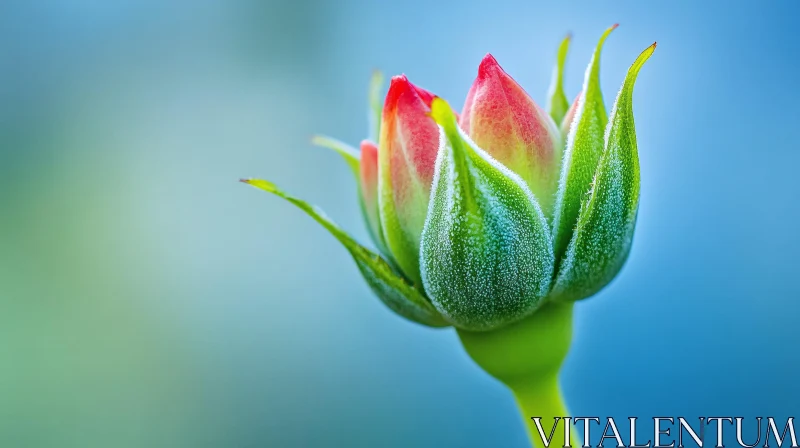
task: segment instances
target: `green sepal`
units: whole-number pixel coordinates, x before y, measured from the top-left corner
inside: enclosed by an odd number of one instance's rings
[[[474,331],[491,330],[521,319],[535,311],[550,288],[554,266],[552,243],[547,220],[526,183],[519,177],[474,144],[457,125],[454,112],[444,100],[437,98],[432,103],[431,115],[441,128],[443,145],[439,148],[427,217],[422,234],[420,253],[422,279],[426,292],[438,311],[457,328]]]
[[[318,208],[302,200],[287,194],[268,181],[256,179],[242,179],[243,182],[278,196],[297,206],[325,228],[349,251],[367,283],[373,291],[385,305],[398,314],[408,319],[421,324],[433,327],[444,327],[449,325],[420,291],[411,286],[404,278],[394,272],[390,266],[381,256],[362,246],[339,227]]]
[[[374,244],[382,254],[389,254],[384,241],[379,221],[370,219],[361,189],[363,189],[360,174],[360,151],[351,146],[346,143],[330,137],[317,135],[313,137],[311,141],[314,145],[330,149],[339,154],[345,161],[352,172],[356,182],[359,207],[370,237]],[[394,263],[393,259],[388,261]]]
[[[588,191],[602,153],[604,132],[607,122],[607,117],[599,81],[600,56],[603,45],[607,37],[618,25],[614,25],[605,31],[599,41],[586,71],[583,88],[583,93],[573,123],[568,134],[557,195],[553,225],[554,241],[554,251],[557,262],[561,259],[571,239],[582,203]]]
[[[570,106],[570,104],[564,91],[563,83],[564,73],[564,68],[569,46],[571,39],[571,35],[567,35],[562,41],[558,48],[556,65],[553,70],[551,84],[548,93],[547,111],[553,119],[556,124],[561,123]]]
[[[384,83],[384,76],[382,72],[375,70],[372,75],[369,87],[369,113],[368,117],[369,129],[369,139],[374,142],[378,142],[380,135],[380,130],[382,118],[383,103],[381,93]]]
[[[640,54],[629,70],[615,102],[606,134],[605,147],[588,200],[583,204],[573,238],[564,257],[550,298],[559,301],[572,301],[586,298],[599,291],[615,277],[627,258],[631,246],[638,209],[640,185],[640,172],[632,106],[633,89],[638,73],[655,49],[655,43]]]
[[[318,135],[312,137],[311,143],[314,145],[330,149],[336,152],[344,159],[351,171],[357,183],[360,184],[360,151],[348,144],[333,138],[325,136]]]

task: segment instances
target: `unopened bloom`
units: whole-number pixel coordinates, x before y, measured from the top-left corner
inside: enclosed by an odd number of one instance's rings
[[[393,78],[382,106],[373,82],[372,109],[374,123],[371,138],[360,143],[360,151],[328,138],[316,138],[315,143],[337,150],[348,162],[358,182],[360,204],[377,252],[362,246],[312,205],[288,195],[266,180],[244,180],[249,184],[276,194],[299,206],[327,229],[348,249],[370,287],[387,306],[408,319],[430,326],[452,326],[469,331],[495,330],[529,316],[546,303],[568,303],[594,295],[617,275],[627,257],[631,244],[639,202],[639,166],[632,110],[632,91],[639,70],[655,49],[655,43],[640,54],[626,75],[609,117],[606,112],[599,84],[599,59],[603,43],[614,26],[603,34],[588,66],[581,92],[570,106],[563,91],[563,68],[568,41],[562,42],[546,112],[489,54],[481,63],[460,115],[456,114],[444,100],[415,85],[402,75]]]
[[[546,217],[551,215],[555,200],[563,148],[562,138],[556,125],[547,112],[540,108],[515,80],[504,71],[492,55],[487,55],[479,65],[477,77],[467,96],[459,125],[475,144],[522,178],[535,196]]]
[[[419,253],[420,241],[426,217],[437,152],[439,147],[439,128],[430,117],[431,103],[435,97],[432,93],[412,84],[404,74],[391,79],[382,114],[378,159],[378,199],[381,223],[387,247],[401,270],[413,283],[420,284]]]

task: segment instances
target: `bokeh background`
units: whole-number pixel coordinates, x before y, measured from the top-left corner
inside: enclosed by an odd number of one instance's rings
[[[634,99],[642,173],[642,200],[633,252],[620,276],[596,297],[577,305],[575,344],[562,373],[563,388],[574,415],[627,416],[787,416],[798,412],[799,221],[800,94],[797,88],[800,1],[459,1],[190,0],[47,1],[4,0],[0,5],[0,447],[524,447],[527,440],[511,395],[469,361],[452,330],[434,331],[397,318],[373,297],[346,253],[323,229],[289,205],[237,182],[240,177],[264,177],[319,205],[361,240],[367,242],[350,173],[337,155],[309,145],[310,135],[322,132],[356,144],[366,133],[367,82],[372,69],[402,73],[460,107],[482,56],[489,51],[543,105],[558,41],[570,30],[574,36],[566,77],[569,96],[576,94],[596,39],[607,26],[619,22],[603,53],[602,82],[609,107],[629,65],[644,47],[657,40],[659,47],[640,75]]]

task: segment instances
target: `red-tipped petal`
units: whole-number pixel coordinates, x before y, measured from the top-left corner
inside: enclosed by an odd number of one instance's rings
[[[387,96],[384,108],[383,120],[386,130],[381,137],[381,147],[391,158],[397,162],[392,164],[393,173],[403,178],[403,173],[394,171],[412,168],[421,182],[429,184],[432,180],[439,134],[438,128],[428,115],[430,111],[430,103],[435,95],[410,83],[404,74],[393,78]]]
[[[517,82],[503,70],[492,55],[487,54],[480,64],[477,77],[468,95],[460,120],[460,125],[480,147],[518,174],[526,181],[548,217],[552,210],[553,197],[557,187],[560,159],[563,146],[557,128],[548,114],[538,106]]]
[[[416,92],[419,97],[425,104],[430,109],[432,101],[436,96],[436,95],[426,90],[415,85],[411,84],[414,88]]]
[[[405,274],[415,282],[419,282],[418,254],[419,250],[419,241],[427,210],[428,199],[439,142],[439,129],[430,116],[430,105],[435,95],[410,83],[406,76],[400,75],[392,78],[384,107],[381,130],[380,148],[378,152],[379,166],[379,179],[378,183],[381,220],[387,245]]]

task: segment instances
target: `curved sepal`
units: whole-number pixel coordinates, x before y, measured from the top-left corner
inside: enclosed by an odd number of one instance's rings
[[[618,25],[614,25],[605,31],[601,37],[586,71],[582,93],[575,114],[574,122],[568,134],[557,195],[554,218],[554,244],[556,260],[560,260],[566,250],[575,227],[582,202],[590,189],[590,185],[597,168],[603,149],[603,134],[608,121],[599,82],[600,56],[603,45],[607,37]]]
[[[336,139],[324,136],[313,136],[312,144],[333,150],[343,158],[354,175],[358,187],[359,205],[371,239],[378,249],[384,254],[388,254],[385,244],[378,214],[377,193],[377,147],[369,141],[362,142],[360,152],[351,146]]]
[[[571,39],[571,35],[567,35],[562,41],[558,48],[556,64],[553,70],[551,84],[548,93],[547,111],[556,124],[561,123],[570,105],[563,88],[564,68],[569,46]]]
[[[546,218],[526,184],[522,179],[475,145],[458,127],[455,114],[444,100],[437,98],[433,100],[431,115],[441,127],[443,143],[438,153],[428,213],[422,235],[420,254],[422,278],[426,293],[441,314],[455,326],[461,329],[478,331],[494,329],[522,318],[536,310],[549,290],[554,264],[550,235]]]
[[[380,132],[382,109],[381,91],[384,84],[384,76],[382,72],[375,70],[372,75],[369,87],[369,112],[368,116],[369,130],[369,140],[377,142],[380,136]]]
[[[616,276],[627,258],[633,237],[639,201],[640,179],[639,164],[632,107],[633,88],[640,69],[654,51],[656,43],[640,54],[628,72],[613,108],[605,139],[605,147],[588,201],[582,207],[574,236],[562,261],[551,298],[560,301],[573,301],[588,297],[600,290]]]
[[[312,136],[311,142],[313,145],[333,150],[343,158],[352,172],[358,182],[360,174],[359,151],[350,145],[336,139],[329,137],[320,135]]]
[[[279,189],[269,181],[256,179],[243,179],[242,182],[276,195],[295,205],[306,213],[328,230],[349,251],[367,283],[383,303],[398,314],[408,319],[421,324],[433,327],[443,327],[449,325],[421,293],[393,271],[386,261],[377,254],[362,246],[340,228],[318,208],[302,200],[289,195]]]

